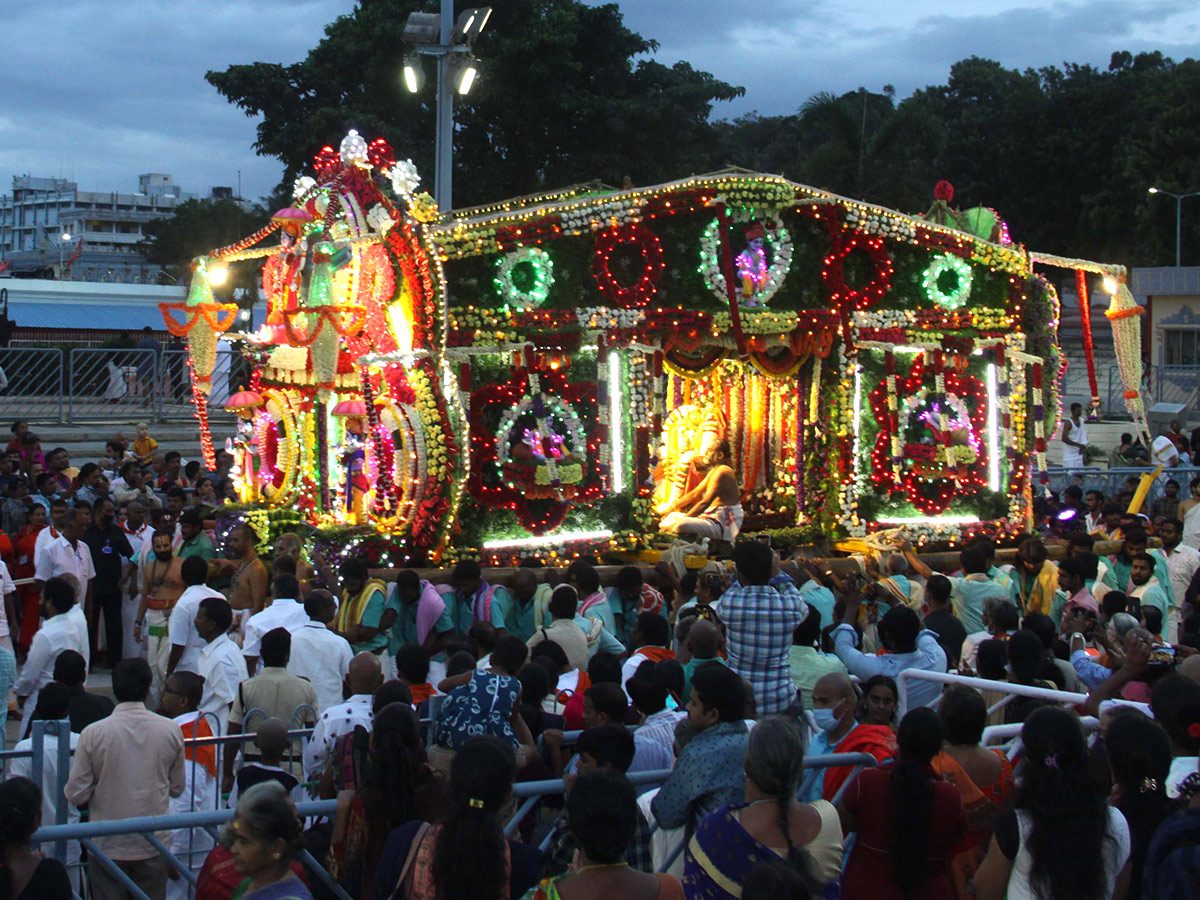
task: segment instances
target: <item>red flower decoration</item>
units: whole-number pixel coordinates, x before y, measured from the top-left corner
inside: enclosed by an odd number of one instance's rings
[[[903,444],[901,454],[905,459],[900,466],[902,485],[894,484],[891,454],[893,429],[904,429],[904,422],[894,421],[887,404],[887,382],[882,380],[869,396],[872,413],[880,425],[871,457],[871,481],[878,489],[891,491],[901,486],[906,496],[918,510],[927,515],[938,515],[946,509],[955,495],[970,494],[985,486],[984,477],[987,470],[987,445],[980,439],[977,459],[972,463],[959,467],[954,477],[920,478],[914,463],[935,462],[944,456],[944,446],[933,445],[933,452],[926,452],[925,445]],[[987,409],[983,385],[974,376],[960,376],[952,372],[945,374],[945,392],[964,401],[974,434],[982,437],[987,428]],[[932,370],[927,371],[923,355],[913,363],[907,378],[897,373],[896,383],[897,403],[897,419],[903,398],[913,395],[923,388],[932,391]]]
[[[593,265],[593,273],[599,289],[614,305],[627,308],[646,306],[657,290],[656,286],[665,267],[664,256],[660,240],[653,232],[641,225],[626,225],[601,232],[597,237]],[[643,269],[633,284],[622,284],[611,271],[610,259],[615,250],[627,245],[639,250],[642,256]]]
[[[832,304],[846,316],[851,310],[863,310],[873,305],[890,291],[894,268],[883,239],[855,231],[838,230],[831,224],[830,229],[832,248],[823,261],[822,277],[829,288]],[[861,288],[849,288],[844,277],[844,259],[855,250],[863,250],[869,257],[873,266],[873,273],[870,281]]]
[[[342,165],[340,154],[330,146],[324,146],[314,157],[313,167],[317,174],[319,180],[337,171]]]
[[[393,150],[383,138],[377,138],[368,145],[368,161],[379,170],[390,168],[395,162],[395,155]]]
[[[955,190],[953,184],[946,180],[939,180],[935,186],[934,191],[934,197],[947,203],[953,200]]]
[[[575,500],[593,501],[603,495],[603,480],[594,461],[599,458],[599,438],[594,416],[597,391],[596,383],[569,384],[563,371],[519,368],[506,383],[487,385],[472,394],[470,404],[471,468],[468,489],[473,499],[486,506],[512,509],[523,528],[539,536],[559,526],[564,521],[572,500],[557,501],[530,497],[524,492],[497,475],[498,452],[497,436],[485,421],[485,410],[493,405],[503,410],[521,402],[528,392],[528,375],[536,370],[543,394],[555,397],[572,406],[585,422],[586,448],[572,448],[573,457],[585,463],[584,481],[575,486]],[[581,406],[587,404],[592,411],[584,417]]]

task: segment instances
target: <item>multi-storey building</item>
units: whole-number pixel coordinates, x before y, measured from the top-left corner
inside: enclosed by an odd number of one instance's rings
[[[0,259],[12,276],[115,283],[153,283],[159,267],[147,262],[138,250],[145,222],[173,214],[176,205],[197,195],[184,193],[169,174],[140,174],[137,193],[79,191],[77,183],[64,179],[24,175],[12,177],[12,194],[0,196]]]

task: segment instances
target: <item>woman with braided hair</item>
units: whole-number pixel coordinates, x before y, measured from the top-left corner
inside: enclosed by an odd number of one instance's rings
[[[836,879],[841,865],[842,831],[835,808],[824,799],[808,805],[794,800],[803,772],[803,735],[797,722],[781,715],[760,719],[748,737],[745,755],[746,803],[723,806],[702,820],[687,847],[682,881],[689,900],[731,900],[757,862],[783,859],[799,872],[815,897],[824,894],[824,887]]]
[[[32,849],[30,839],[41,823],[42,793],[35,783],[25,777],[15,777],[0,783],[0,840],[3,854],[0,858],[0,900],[71,900],[73,892],[65,867],[56,860],[43,857]]]

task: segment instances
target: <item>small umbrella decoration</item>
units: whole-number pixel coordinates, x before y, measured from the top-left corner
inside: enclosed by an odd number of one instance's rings
[[[262,407],[265,401],[261,394],[252,390],[244,390],[236,393],[229,398],[225,405],[225,409],[242,417],[251,418],[256,410]]]

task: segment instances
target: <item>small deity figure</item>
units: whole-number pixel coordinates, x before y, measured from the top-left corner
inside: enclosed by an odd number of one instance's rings
[[[745,232],[746,247],[736,258],[735,262],[741,282],[741,293],[742,305],[751,307],[759,305],[755,297],[758,292],[762,290],[766,280],[768,269],[766,254],[763,248],[767,232],[760,223],[754,221]]]

